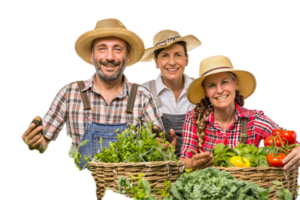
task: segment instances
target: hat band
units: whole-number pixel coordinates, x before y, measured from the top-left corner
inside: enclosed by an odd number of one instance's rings
[[[164,46],[170,43],[176,39],[181,37],[179,36],[174,36],[176,37],[169,38],[163,41],[159,42],[154,46],[156,46],[161,45],[159,46]]]
[[[203,76],[210,72],[218,69],[229,68],[231,67],[216,67],[218,68],[214,68],[207,71],[202,74],[201,76]]]

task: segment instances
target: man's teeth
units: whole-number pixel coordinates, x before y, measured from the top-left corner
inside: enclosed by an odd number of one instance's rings
[[[169,71],[177,71],[179,69],[166,69]]]
[[[219,100],[224,99],[229,95],[224,95],[226,96],[222,96],[215,99]]]

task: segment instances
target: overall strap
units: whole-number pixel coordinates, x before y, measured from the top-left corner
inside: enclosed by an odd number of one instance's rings
[[[82,92],[82,91],[85,87],[85,85],[83,81],[77,81],[77,85],[78,84],[81,96],[84,106],[84,110],[91,110],[91,108],[88,96],[87,97],[87,93],[86,91]]]
[[[136,97],[137,90],[139,85],[134,83],[133,82],[131,89],[128,101],[127,103],[127,107],[125,113],[128,114],[132,114],[133,112],[133,108]]]
[[[248,143],[247,142],[248,136],[247,130],[247,126],[248,122],[246,117],[242,117],[241,120],[241,131],[240,142],[244,144]]]
[[[154,98],[155,104],[156,102],[157,107],[161,107],[161,100],[159,96],[157,96],[157,92],[155,82],[155,80],[150,80],[152,81],[149,81],[150,90]]]

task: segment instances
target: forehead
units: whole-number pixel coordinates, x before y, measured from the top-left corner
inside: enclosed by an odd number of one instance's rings
[[[207,77],[205,79],[203,83],[205,85],[209,84],[210,83],[216,83],[223,80],[224,79],[228,78],[232,79],[229,73],[227,72],[223,72],[219,73],[210,75]]]
[[[163,49],[160,53],[170,53],[168,54],[179,52],[183,52],[184,54],[184,49],[182,45],[177,43],[175,43],[173,44],[168,47]]]
[[[105,45],[109,46],[110,45],[114,46],[115,45],[119,45],[125,47],[126,47],[126,41],[123,40],[123,39],[116,37],[104,37],[102,38],[98,38],[94,40],[94,46],[101,45]]]

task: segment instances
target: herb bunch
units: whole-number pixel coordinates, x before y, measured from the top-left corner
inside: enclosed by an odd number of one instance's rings
[[[109,148],[102,147],[102,152],[94,155],[94,158],[102,162],[109,163],[132,162],[140,162],[163,161],[177,161],[175,154],[175,147],[172,146],[170,149],[160,144],[161,143],[170,145],[168,142],[162,139],[162,142],[160,142],[155,138],[156,134],[152,132],[151,128],[147,129],[143,126],[139,129],[130,124],[130,128],[126,129],[121,133],[117,133],[118,141],[114,143],[109,142]],[[151,121],[147,123],[147,127],[152,127],[153,122]],[[101,144],[101,138],[100,141]]]
[[[131,195],[134,199],[135,200],[147,199],[148,200],[158,200],[153,193],[155,193],[161,191],[162,199],[165,200],[173,200],[173,197],[171,197],[168,191],[170,187],[171,181],[165,180],[165,189],[156,188],[155,190],[151,189],[149,181],[143,178],[145,174],[138,174],[138,177],[134,177],[133,175],[130,175],[133,181],[137,179],[137,183],[135,184],[134,184],[128,180],[123,176],[121,176],[118,180],[117,184],[118,188],[118,192],[121,194],[131,194]]]

